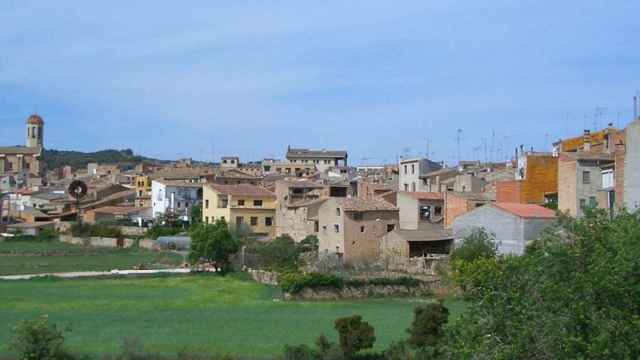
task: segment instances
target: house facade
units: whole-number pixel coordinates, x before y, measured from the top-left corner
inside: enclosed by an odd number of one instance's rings
[[[261,187],[248,184],[225,185],[215,184],[206,184],[204,187],[203,200],[203,223],[213,223],[219,220],[223,220],[232,226],[240,227],[247,226],[253,234],[270,235],[275,235],[276,198],[273,193]]]
[[[425,159],[404,159],[399,161],[399,191],[420,192],[427,191],[420,177],[428,173],[433,172],[442,168],[441,164]]]
[[[189,221],[190,217],[191,209],[195,206],[199,205],[202,201],[202,191],[203,185],[198,183],[194,183],[176,180],[157,179],[152,181],[152,214],[154,218],[169,215],[175,216],[184,221]]]
[[[317,170],[321,172],[325,172],[329,169],[348,166],[348,155],[346,151],[336,150],[314,150],[298,148],[293,148],[289,147],[287,150],[286,158],[289,163],[294,165],[294,168],[297,165],[312,166]]]

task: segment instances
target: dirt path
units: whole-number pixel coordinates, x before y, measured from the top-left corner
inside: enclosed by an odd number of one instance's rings
[[[122,276],[135,275],[171,274],[187,274],[191,272],[191,269],[178,268],[176,269],[146,270],[114,270],[103,272],[90,271],[86,272],[74,272],[54,273],[32,274],[16,275],[0,276],[0,280],[26,280],[48,276],[66,279],[70,279],[88,277]]]

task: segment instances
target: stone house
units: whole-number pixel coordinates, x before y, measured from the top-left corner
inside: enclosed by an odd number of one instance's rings
[[[453,225],[453,234],[455,243],[462,242],[466,236],[477,229],[484,229],[495,237],[499,254],[509,254],[522,255],[528,243],[538,238],[542,231],[552,224],[556,216],[554,211],[538,205],[530,204],[504,203],[493,203],[493,204],[480,207],[456,218]]]
[[[399,163],[399,191],[418,192],[427,191],[423,185],[423,181],[419,178],[422,176],[442,168],[442,164],[426,159],[402,159]]]
[[[399,224],[399,213],[396,207],[383,200],[377,199],[343,198],[329,198],[324,200],[318,209],[317,217],[311,219],[317,221],[317,235],[319,239],[319,252],[321,257],[329,255],[336,255],[342,259],[344,263],[351,264],[362,262],[371,262],[377,260],[380,254],[380,242],[386,234],[398,228]]]
[[[276,210],[276,236],[288,235],[296,241],[300,241],[309,235],[315,234],[315,221],[309,219],[317,214],[317,207],[321,204],[318,200],[325,197],[324,192],[325,186],[317,182],[306,180],[279,180],[275,182]]]

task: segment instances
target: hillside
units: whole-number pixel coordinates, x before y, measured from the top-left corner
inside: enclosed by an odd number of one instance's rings
[[[133,166],[143,162],[158,162],[158,160],[135,155],[131,149],[117,150],[112,149],[95,152],[63,151],[45,149],[43,155],[44,162],[47,169],[54,169],[69,165],[75,169],[86,168],[88,163],[96,162],[102,164],[111,164],[116,163],[125,164]]]

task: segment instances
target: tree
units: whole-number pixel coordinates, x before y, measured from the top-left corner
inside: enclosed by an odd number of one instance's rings
[[[408,342],[414,349],[423,349],[427,347],[436,348],[440,343],[444,335],[443,326],[448,322],[449,310],[444,306],[442,301],[438,301],[427,305],[419,306],[414,309],[414,319],[410,328],[406,330],[410,335]]]
[[[228,228],[227,223],[223,220],[218,220],[213,224],[200,224],[191,229],[189,233],[191,240],[191,245],[189,258],[192,263],[195,263],[202,259],[216,263],[224,270],[228,269],[230,255],[231,256],[239,250],[240,244],[231,234]]]
[[[450,258],[451,261],[456,261],[460,260],[468,262],[483,258],[492,258],[496,256],[497,252],[497,246],[494,235],[490,233],[484,228],[476,228],[464,237],[462,242],[459,244],[452,250]]]
[[[58,329],[56,325],[49,322],[47,317],[43,317],[39,319],[22,321],[13,329],[14,335],[9,347],[18,353],[18,360],[61,360],[70,359],[71,357],[64,349],[64,340],[63,332]]]
[[[190,212],[190,216],[191,226],[196,225],[202,223],[202,204],[197,204],[192,207]]]
[[[605,211],[588,211],[583,219],[560,218],[559,222],[529,247],[523,256],[505,256],[494,258],[489,272],[483,269],[474,271],[485,275],[476,277],[477,284],[468,312],[447,331],[449,358],[509,359],[640,359],[640,250],[640,212],[633,214],[623,212],[611,220]],[[482,261],[475,261],[470,267],[487,265]]]
[[[339,335],[339,345],[344,355],[347,359],[351,359],[359,351],[372,348],[376,340],[374,328],[368,323],[362,320],[362,317],[358,315],[336,319],[334,326]]]
[[[299,257],[301,253],[301,249],[290,236],[286,235],[276,237],[276,238],[270,242],[258,247],[257,250],[264,260],[264,265],[269,269],[282,272],[289,271],[294,271],[298,269],[299,261]]]
[[[317,236],[315,235],[309,235],[303,239],[299,244],[302,250],[302,252],[317,252],[319,248],[319,240]]]

